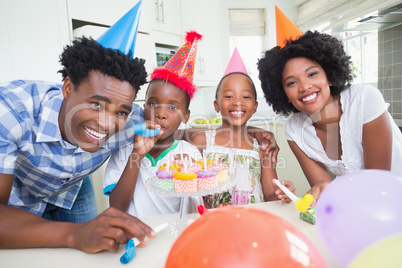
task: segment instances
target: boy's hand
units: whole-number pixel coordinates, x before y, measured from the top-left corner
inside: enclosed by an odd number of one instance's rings
[[[156,142],[163,133],[163,130],[160,130],[158,135],[151,137],[142,136],[139,134],[134,136],[134,144],[133,153],[134,153],[140,156],[144,156],[147,153],[152,149]],[[159,125],[153,122],[149,121],[145,121],[145,125],[147,129],[159,129]]]
[[[293,201],[275,184],[275,183],[273,180],[272,182],[275,186],[276,189],[275,193],[279,199],[283,201],[288,203]],[[294,185],[292,181],[282,180],[284,181],[280,181],[280,183],[290,190],[294,195],[295,193],[295,189]]]
[[[127,243],[130,238],[137,237],[142,242],[142,246],[146,244],[147,237],[151,238],[155,238],[155,232],[147,225],[135,217],[111,207],[106,210],[89,222],[74,224],[74,233],[66,238],[70,242],[72,247],[88,253],[96,253],[104,250],[116,252],[122,244],[123,245]]]

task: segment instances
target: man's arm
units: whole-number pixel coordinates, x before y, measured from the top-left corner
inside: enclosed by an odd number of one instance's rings
[[[12,207],[7,205],[11,190],[12,185],[13,175],[7,174],[0,174],[0,248],[26,248],[55,247],[66,247],[75,248],[88,253],[95,253],[104,250],[114,251],[118,250],[120,244],[126,244],[131,237],[136,237],[141,241],[147,236],[152,238],[156,235],[151,228],[136,218],[111,207],[89,222],[85,223],[75,223],[57,222],[46,220],[39,216],[21,209]]]
[[[92,220],[86,223],[79,223],[57,222],[46,220],[39,216],[24,210],[0,204],[0,213],[2,216],[0,220],[0,248],[48,248],[65,247],[74,248],[89,253],[96,253],[104,250],[113,251],[117,251],[121,244],[126,244],[131,237],[136,237],[141,241],[147,236],[152,238],[156,235],[151,228],[136,218],[114,208],[110,208],[105,211]]]

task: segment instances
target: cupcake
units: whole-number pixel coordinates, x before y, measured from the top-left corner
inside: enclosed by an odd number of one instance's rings
[[[200,171],[202,171],[203,167],[199,164],[197,163],[193,163],[192,166],[187,167],[187,168],[186,170],[183,166],[180,170],[180,172],[196,173]]]
[[[211,189],[219,187],[218,186],[218,171],[216,170],[208,170],[206,171],[201,171],[197,172],[197,188],[201,190],[207,189]]]
[[[228,180],[228,170],[227,165],[221,163],[219,164],[210,165],[209,167],[210,169],[215,170],[218,172],[218,183],[225,182]]]
[[[174,190],[173,173],[177,172],[176,171],[170,172],[171,171],[166,171],[166,169],[161,169],[156,172],[157,180],[157,187],[160,189],[164,190],[173,191]]]
[[[205,160],[201,159],[197,161],[198,165],[199,163],[204,170],[204,161]],[[208,166],[213,164],[214,162],[214,161],[210,159],[206,159],[207,165]]]
[[[176,172],[174,173],[173,174],[175,191],[180,192],[193,192],[197,191],[197,175],[196,173],[182,172]]]
[[[180,170],[183,166],[182,162],[180,160],[176,160],[174,161],[169,165],[168,170],[171,171],[180,171]],[[167,168],[167,164],[165,163],[164,163],[157,169],[160,170],[165,169]]]

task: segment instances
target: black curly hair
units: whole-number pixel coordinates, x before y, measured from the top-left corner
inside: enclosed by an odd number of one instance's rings
[[[256,101],[257,99],[257,94],[254,82],[253,81],[251,78],[251,77],[244,73],[240,72],[232,72],[234,73],[230,73],[222,77],[218,85],[216,91],[215,98],[217,101],[218,93],[218,92],[220,88],[222,81],[227,77],[234,74],[239,74],[243,75],[248,78],[252,86],[253,91],[255,99]]]
[[[282,49],[278,46],[266,51],[264,57],[258,60],[259,78],[267,103],[272,105],[273,110],[286,116],[299,112],[291,103],[289,103],[282,84],[282,75],[286,62],[293,58],[304,57],[314,61],[320,65],[324,70],[328,80],[332,85],[330,88],[331,95],[337,95],[346,88],[349,87],[354,77],[351,65],[351,57],[347,55],[340,40],[330,35],[313,31],[307,31],[305,34],[295,40],[287,40],[286,44]]]
[[[106,48],[101,45],[91,38],[82,37],[74,40],[72,45],[67,45],[61,55],[59,61],[64,68],[57,72],[61,73],[64,81],[66,77],[69,77],[74,85],[78,86],[80,82],[88,78],[89,72],[95,70],[99,71],[104,74],[115,78],[121,81],[126,81],[130,83],[132,87],[136,90],[136,95],[140,89],[140,86],[146,83],[147,74],[144,66],[145,60],[137,58],[131,59],[131,52],[127,55],[117,50]]]

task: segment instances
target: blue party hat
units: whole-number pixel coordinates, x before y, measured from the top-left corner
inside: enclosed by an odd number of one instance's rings
[[[135,45],[137,34],[139,22],[141,7],[142,0],[140,0],[136,5],[121,18],[113,25],[102,35],[97,39],[98,43],[107,48],[116,49],[127,55],[131,51],[132,54],[131,57],[134,58]]]

